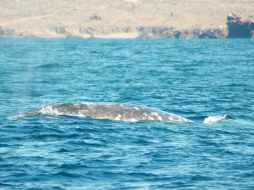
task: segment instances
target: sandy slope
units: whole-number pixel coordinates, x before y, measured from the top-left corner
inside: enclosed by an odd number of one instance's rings
[[[195,28],[205,29],[210,28],[218,28],[225,30],[226,17],[230,12],[234,12],[244,18],[254,17],[254,0],[0,0],[0,27],[2,27],[2,35],[16,35],[27,36],[50,37],[64,37],[68,36],[91,37],[137,37],[139,34],[140,27],[173,27],[178,30],[189,30]],[[12,33],[7,34],[6,30],[12,31]]]

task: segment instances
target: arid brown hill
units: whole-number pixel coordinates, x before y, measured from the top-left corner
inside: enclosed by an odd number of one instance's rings
[[[223,38],[227,37],[227,17],[229,13],[233,12],[245,19],[249,18],[253,20],[254,10],[254,0],[0,0],[0,37],[48,37],[52,38],[67,37],[79,37],[88,38],[92,37],[101,38],[135,38],[139,37],[146,38]],[[242,37],[233,33],[229,31],[231,37]]]

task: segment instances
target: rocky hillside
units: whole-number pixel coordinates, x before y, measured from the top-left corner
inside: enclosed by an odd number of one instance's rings
[[[254,0],[156,0],[0,0],[0,37],[48,37],[52,38],[65,37],[79,37],[88,38],[92,37],[99,38],[192,38],[236,38],[247,37],[237,34],[238,27],[237,20],[231,19],[228,20],[227,16],[232,12],[246,20],[252,24],[254,20]],[[252,29],[250,27],[248,37],[254,37]],[[235,26],[231,25],[234,21]]]

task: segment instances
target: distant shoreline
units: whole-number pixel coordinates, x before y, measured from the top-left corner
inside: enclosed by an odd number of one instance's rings
[[[106,32],[102,31],[104,30],[89,28],[82,28],[74,29],[80,33],[75,32],[67,27],[56,27],[49,29],[44,29],[36,30],[35,32],[31,31],[25,33],[21,32],[11,29],[5,28],[0,26],[0,38],[82,38],[87,39],[91,38],[100,39],[134,39],[138,38],[145,39],[218,39],[237,38],[250,38],[254,39],[254,22],[249,22],[245,23],[238,20],[238,22],[233,21],[232,23],[227,22],[228,28],[206,28],[208,29],[198,28],[186,29],[178,30],[174,28],[170,27],[155,26],[147,27],[138,27],[130,29],[127,27],[122,28],[118,28],[118,32],[114,29],[110,29]]]
[[[235,1],[231,0],[215,0],[211,1],[205,0],[178,0],[177,2],[173,0],[123,0],[119,1],[113,0],[108,1],[80,0],[75,1],[67,0],[55,1],[45,0],[42,4],[32,0],[18,1],[5,0],[0,2],[0,37],[18,37],[23,38],[27,37],[40,38],[66,38],[127,39],[135,38],[154,39],[214,39],[237,38],[254,38],[254,0],[239,0]]]

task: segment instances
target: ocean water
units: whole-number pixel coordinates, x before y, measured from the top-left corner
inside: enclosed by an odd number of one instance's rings
[[[99,189],[254,189],[254,40],[126,40],[64,39],[0,39],[0,190],[31,189],[67,189],[72,190]],[[40,115],[12,120],[8,119],[9,116],[28,111],[53,103],[88,102],[110,102],[138,104],[156,108],[194,120],[194,124],[175,124],[159,122],[127,122],[65,116],[52,116]],[[208,116],[228,114],[229,119],[210,125],[203,125],[203,119]]]

